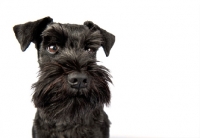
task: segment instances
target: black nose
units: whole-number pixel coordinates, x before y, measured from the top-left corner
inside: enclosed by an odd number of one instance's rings
[[[74,73],[70,73],[68,76],[68,83],[72,86],[70,87],[78,89],[87,87],[88,83],[88,78],[86,74],[85,73],[73,72]]]

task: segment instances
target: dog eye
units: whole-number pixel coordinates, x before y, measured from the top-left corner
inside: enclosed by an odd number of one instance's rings
[[[85,50],[89,52],[94,52],[96,50],[89,48]]]
[[[58,51],[59,47],[55,45],[52,45],[47,47],[47,51],[52,54],[54,54]]]

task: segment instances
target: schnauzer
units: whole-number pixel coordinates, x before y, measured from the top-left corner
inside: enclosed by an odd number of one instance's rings
[[[107,57],[115,41],[115,36],[90,21],[84,22],[84,25],[68,24],[55,23],[52,18],[48,17],[44,18],[33,22],[28,22],[24,24],[15,25],[13,29],[16,37],[21,46],[21,50],[25,51],[32,41],[34,43],[37,50],[39,67],[40,68],[38,81],[31,86],[34,90],[32,100],[37,110],[33,124],[32,133],[33,138],[109,138],[109,130],[110,122],[107,115],[103,110],[104,106],[109,104],[110,100],[110,92],[108,84],[112,83],[110,77],[109,71],[105,66],[97,65],[96,54],[97,50],[102,46]]]

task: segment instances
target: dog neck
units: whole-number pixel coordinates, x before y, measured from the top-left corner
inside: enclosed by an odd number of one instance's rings
[[[39,109],[37,110],[35,118],[35,123],[36,123],[40,126],[47,129],[48,130],[49,128],[58,129],[64,128],[65,129],[69,129],[75,127],[73,126],[82,125],[89,125],[95,123],[97,119],[98,121],[102,119],[103,113],[103,105],[102,105],[97,108],[94,109],[89,112],[84,112],[86,113],[79,116],[77,115],[73,117],[72,117],[68,114],[66,114],[64,113],[57,118],[54,118],[50,117],[46,114],[45,114],[43,110]],[[63,130],[58,130],[61,131]]]

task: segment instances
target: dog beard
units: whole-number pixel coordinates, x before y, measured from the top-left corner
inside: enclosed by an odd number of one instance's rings
[[[36,107],[42,111],[47,116],[54,119],[58,119],[68,115],[71,119],[83,116],[98,108],[104,104],[108,105],[110,101],[110,91],[108,85],[109,82],[112,83],[110,77],[109,71],[106,67],[102,66],[96,64],[96,60],[92,58],[89,58],[90,54],[86,51],[82,52],[76,52],[69,51],[68,54],[64,54],[57,59],[51,62],[43,63],[40,67],[39,76],[39,80],[31,86],[34,88],[33,98],[32,99]],[[68,83],[67,79],[67,75],[74,72],[82,72],[86,73],[90,80],[89,85],[85,88],[79,89],[71,88],[70,84]]]

